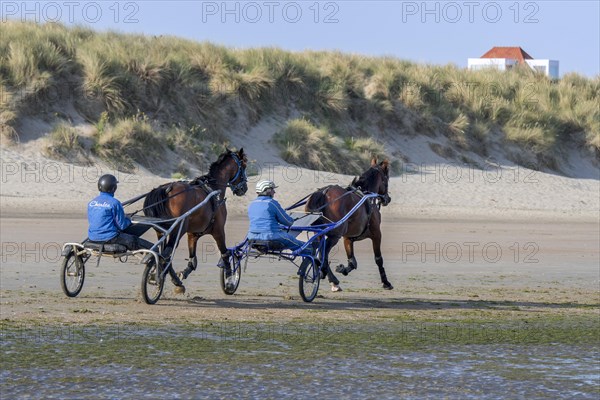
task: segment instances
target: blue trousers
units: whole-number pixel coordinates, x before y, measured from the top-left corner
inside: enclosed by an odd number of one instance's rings
[[[248,240],[257,240],[273,242],[278,244],[285,249],[289,249],[293,251],[301,247],[305,242],[299,240],[292,235],[284,231],[274,233],[264,233],[258,234],[248,233]],[[312,254],[313,249],[309,246],[305,251],[306,255]]]

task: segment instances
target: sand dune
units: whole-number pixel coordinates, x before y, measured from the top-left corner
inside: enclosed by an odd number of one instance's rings
[[[389,217],[527,219],[532,218],[598,221],[600,210],[600,179],[570,178],[532,170],[522,167],[488,162],[484,168],[465,166],[442,161],[428,162],[402,165],[403,175],[391,178],[390,186],[391,204],[382,211]],[[47,159],[38,153],[21,151],[14,147],[1,149],[1,177],[0,202],[3,216],[38,215],[83,215],[88,200],[97,195],[96,181],[103,173],[114,173],[121,182],[116,196],[122,201],[148,191],[160,184],[171,181],[141,169],[132,174],[119,172],[102,163],[86,167]],[[276,196],[284,206],[288,206],[318,188],[331,184],[348,185],[353,176],[308,170],[287,165],[274,159],[258,164],[259,174],[249,177],[250,191],[243,197],[234,197],[229,190],[227,207],[232,214],[244,215],[248,204],[254,197],[253,186],[259,179],[274,179],[280,187]]]

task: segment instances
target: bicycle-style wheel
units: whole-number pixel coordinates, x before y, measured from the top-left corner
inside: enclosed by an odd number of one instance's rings
[[[220,281],[221,287],[224,293],[228,295],[233,295],[237,290],[239,286],[241,278],[242,262],[243,259],[246,264],[248,259],[247,256],[243,256],[238,255],[233,251],[230,260],[231,272],[230,276],[227,276],[227,272],[225,267],[220,268]]]
[[[164,286],[164,278],[161,274],[161,268],[156,265],[154,258],[151,258],[149,262],[146,265],[143,273],[141,289],[143,299],[146,303],[151,305],[157,302],[162,294]]]
[[[73,248],[63,259],[61,266],[61,286],[64,293],[69,297],[76,297],[82,289],[85,277],[85,264],[83,259],[79,254],[78,256]]]
[[[315,263],[314,259],[310,259],[311,262],[305,266],[300,268],[302,269],[299,272],[299,289],[300,295],[305,302],[312,302],[317,295],[320,283],[320,272]]]

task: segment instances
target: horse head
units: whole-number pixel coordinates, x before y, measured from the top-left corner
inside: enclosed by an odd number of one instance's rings
[[[228,163],[229,176],[227,184],[236,196],[243,196],[248,191],[246,170],[247,164],[247,157],[242,147],[238,152],[227,150],[227,154],[230,158],[232,162]]]
[[[391,201],[388,191],[389,181],[389,162],[387,159],[377,164],[377,159],[376,157],[371,160],[371,167],[364,173],[360,177],[356,178],[352,181],[352,186],[359,188],[364,191],[379,194],[382,206],[387,206]]]

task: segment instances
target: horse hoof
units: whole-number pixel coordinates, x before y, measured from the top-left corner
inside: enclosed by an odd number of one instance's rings
[[[182,286],[175,286],[174,291],[175,294],[185,294],[186,288],[185,290],[185,286],[181,285]]]
[[[336,284],[331,284],[331,291],[334,292],[341,292],[342,290],[341,286],[340,286]]]
[[[384,289],[387,290],[392,290],[393,288],[393,286],[389,283],[384,283],[383,286]]]
[[[340,273],[345,276],[347,276],[351,270],[351,269],[346,268],[343,264],[339,264],[336,268],[336,272]]]

